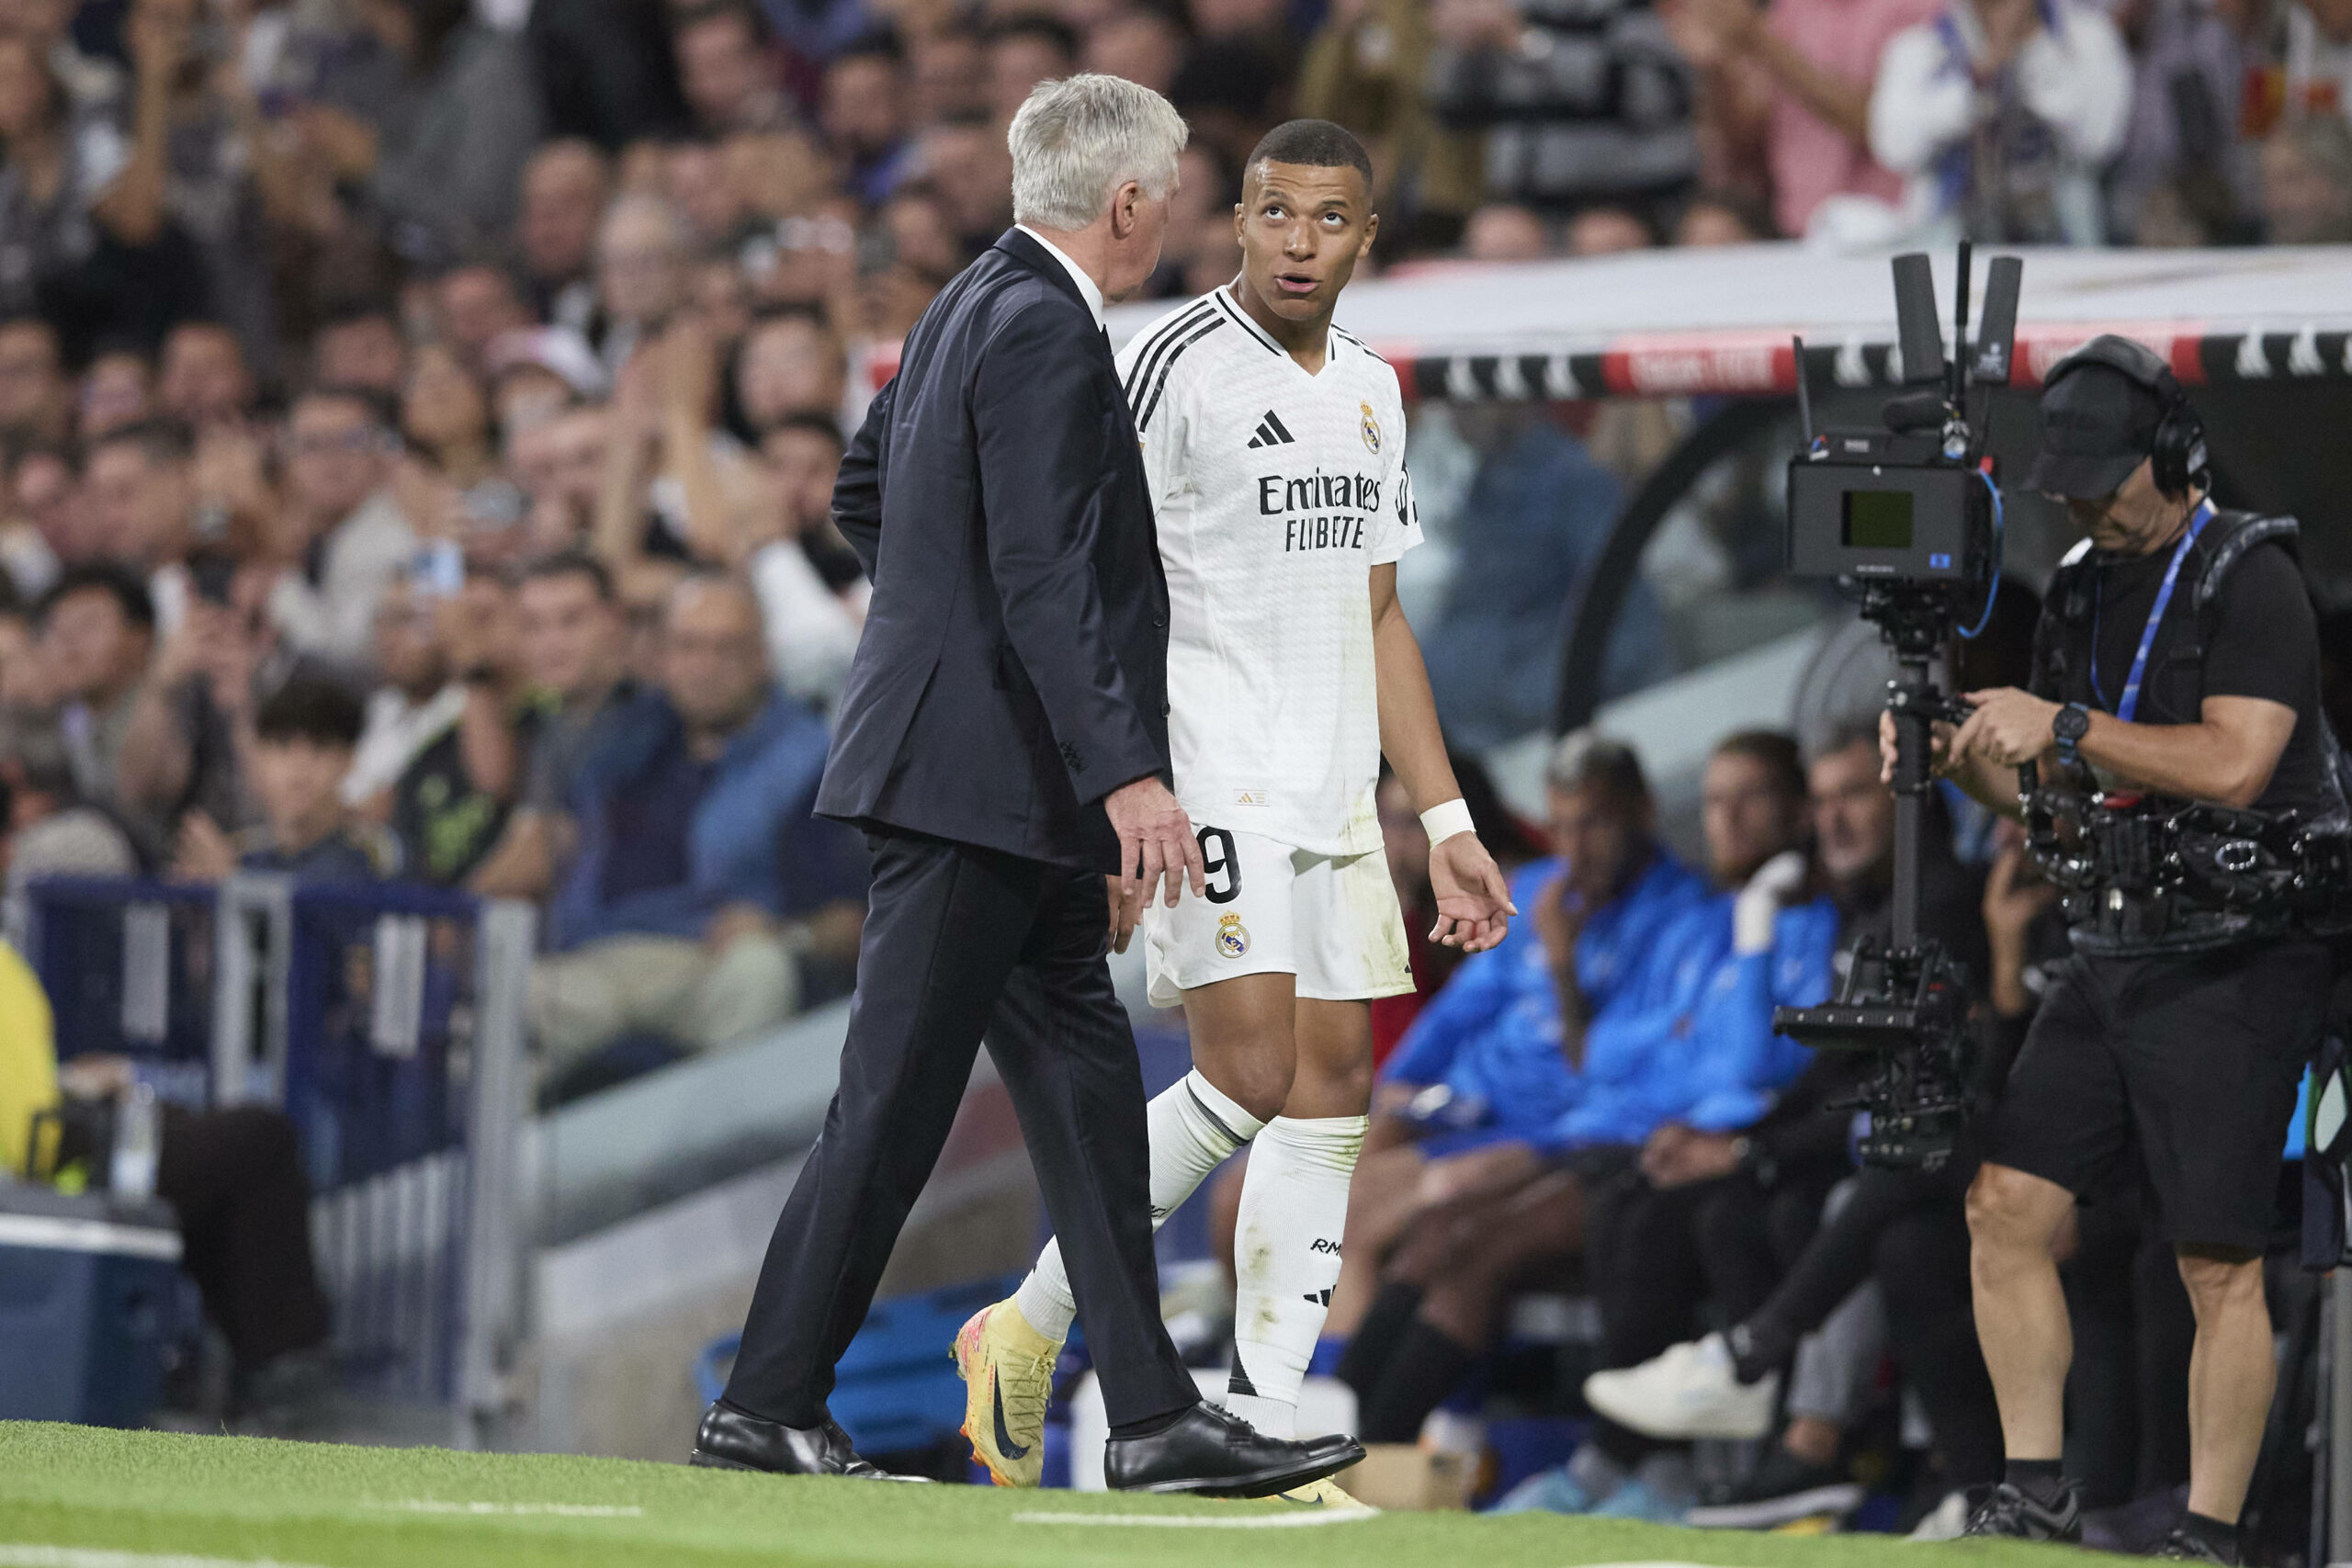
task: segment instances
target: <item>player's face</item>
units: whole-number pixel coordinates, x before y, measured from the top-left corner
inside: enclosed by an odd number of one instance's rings
[[[1352,166],[1324,167],[1265,161],[1252,166],[1236,213],[1237,231],[1244,253],[1244,284],[1277,314],[1291,321],[1306,321],[1328,316],[1360,259],[1368,252],[1378,228],[1363,175]]]

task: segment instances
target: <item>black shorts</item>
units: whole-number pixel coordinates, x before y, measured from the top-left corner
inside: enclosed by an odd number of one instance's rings
[[[1984,1129],[1985,1160],[2040,1176],[2082,1197],[2105,1186],[2135,1145],[2168,1242],[2262,1250],[2272,1235],[2280,1166],[2301,1071],[2320,1038],[2335,964],[2329,948],[2313,942],[2291,941],[2205,954],[2127,958],[2071,957],[2058,969],[2010,1074],[2001,1103]]]

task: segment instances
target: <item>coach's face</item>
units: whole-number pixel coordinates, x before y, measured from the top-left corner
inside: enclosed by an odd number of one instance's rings
[[[1329,314],[1358,262],[1368,253],[1378,229],[1365,180],[1352,164],[1331,167],[1279,163],[1268,158],[1250,169],[1241,202],[1236,209],[1237,233],[1242,246],[1246,283],[1272,310],[1288,320],[1309,322]]]
[[[1156,272],[1179,184],[1172,176],[1167,192],[1156,198],[1148,195],[1138,181],[1125,181],[1114,193],[1110,209],[1111,239],[1102,287],[1105,299],[1114,303],[1129,297]]]

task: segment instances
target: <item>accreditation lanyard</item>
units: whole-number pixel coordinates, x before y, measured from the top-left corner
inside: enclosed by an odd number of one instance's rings
[[[2113,708],[2114,716],[2126,724],[2132,722],[2138,704],[2147,660],[2160,625],[2173,595],[2185,559],[2198,539],[2202,528],[2214,513],[2210,501],[2201,503],[2191,516],[2187,531],[2175,550],[2149,614],[2120,700]],[[2093,694],[2104,699],[2097,671],[2098,635],[2096,601],[2091,661]]]

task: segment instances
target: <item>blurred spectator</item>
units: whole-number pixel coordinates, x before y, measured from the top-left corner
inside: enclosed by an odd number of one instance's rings
[[[294,117],[301,137],[341,182],[366,189],[370,206],[390,225],[388,236],[399,255],[429,265],[487,251],[500,243],[514,216],[519,174],[546,121],[528,51],[516,38],[469,17],[466,0],[367,0],[359,8],[367,31],[364,49],[325,80],[322,101],[303,106]]]
[[[547,558],[528,568],[516,592],[521,669],[537,724],[531,736],[518,805],[495,849],[475,870],[469,886],[487,896],[545,899],[570,852],[567,811],[582,762],[610,737],[639,694],[625,670],[625,628],[609,571],[591,556],[570,551]]]
[[[257,389],[238,337],[223,324],[208,321],[187,321],[174,328],[164,341],[154,394],[164,414],[194,431],[215,424],[241,424],[250,412]]]
[[[924,130],[917,143],[921,174],[946,203],[967,255],[977,255],[1012,224],[1011,155],[1004,135],[984,115],[951,118]]]
[[[656,197],[626,194],[608,208],[599,231],[597,248],[597,286],[602,313],[597,347],[607,375],[616,378],[639,343],[674,310],[684,296],[691,234],[683,218],[667,201]]]
[[[764,42],[764,26],[758,12],[743,0],[709,0],[679,11],[673,23],[680,86],[698,125],[708,134],[722,135],[736,131],[782,129],[790,123],[790,108],[774,77]]]
[[[0,553],[17,589],[30,598],[47,592],[61,565],[87,561],[96,556],[100,546],[86,524],[86,508],[81,505],[73,466],[61,447],[33,445],[20,452],[8,476],[6,508],[9,525],[5,553]]]
[[[983,45],[987,107],[997,128],[1006,126],[1037,83],[1069,76],[1077,68],[1080,39],[1074,29],[1049,15],[1023,11],[989,27]]]
[[[285,441],[285,513],[302,570],[280,578],[270,612],[295,648],[357,667],[367,661],[378,604],[390,581],[416,552],[418,533],[387,490],[391,453],[397,448],[393,413],[386,400],[360,389],[327,385],[299,397],[288,412]]]
[[[1582,257],[1618,254],[1649,248],[1657,243],[1657,234],[1648,220],[1624,205],[1602,204],[1586,208],[1568,220],[1565,247],[1570,255]]]
[[[1770,237],[1770,230],[1760,209],[1726,192],[1702,192],[1684,207],[1675,224],[1672,243],[1682,248],[1752,243]]]
[[[254,739],[247,755],[252,788],[260,805],[261,820],[252,830],[232,837],[201,809],[188,812],[181,823],[172,874],[187,880],[218,881],[238,869],[284,873],[312,882],[373,881],[391,867],[348,828],[342,792],[364,724],[360,704],[341,683],[313,676],[296,676],[261,704],[254,718]]]
[[[102,556],[142,572],[153,601],[155,624],[167,635],[184,620],[190,588],[182,560],[190,544],[190,447],[185,428],[164,421],[149,421],[118,429],[85,448],[82,480],[88,524]]]
[[[80,404],[76,422],[82,440],[92,441],[149,419],[154,412],[152,367],[143,355],[130,348],[110,348],[99,350],[82,377]]]
[[[1964,235],[1979,243],[2100,243],[2105,234],[2099,176],[2120,145],[2131,107],[2131,64],[2120,38],[2105,13],[2079,0],[1951,0],[1935,21],[1904,29],[1886,45],[1870,105],[1870,145],[1878,161],[1907,179],[1898,226],[1911,243]]]
[[[1424,0],[1355,0],[1331,6],[1305,50],[1293,111],[1301,117],[1330,119],[1355,132],[1373,156],[1375,174],[1374,205],[1383,216],[1384,247],[1411,236],[1439,246],[1452,242],[1448,228],[1477,206],[1485,179],[1478,137],[1442,126],[1425,90],[1435,39],[1432,6]]]
[[[1780,232],[1802,236],[1823,202],[1835,195],[1859,196],[1891,204],[1901,196],[1901,180],[1871,159],[1869,119],[1871,89],[1885,46],[1898,32],[1933,21],[1939,0],[1779,0],[1768,11],[1753,0],[1674,0],[1663,8],[1674,38],[1702,78],[1711,106],[1711,130],[1726,143],[1717,178],[1736,179],[1752,161],[1760,162]]]
[[[854,555],[830,523],[830,497],[842,453],[837,426],[822,416],[800,414],[773,430],[763,445],[763,459],[774,485],[774,498],[760,513],[774,522],[743,540],[745,568],[761,607],[771,669],[786,692],[820,707],[829,707],[844,687],[862,628],[863,593],[853,603],[848,593],[864,586]]]
[[[464,370],[478,376],[483,371],[488,345],[501,334],[531,326],[533,315],[517,294],[514,279],[502,269],[485,265],[467,265],[442,274],[436,284],[438,313],[444,339]]]
[[[2261,215],[2267,238],[2275,244],[2341,243],[2352,240],[2352,127],[2344,118],[2313,117],[2292,121],[2272,133],[2260,147]]]
[[[883,201],[907,173],[910,152],[904,140],[905,67],[896,36],[884,32],[858,41],[831,61],[824,73],[820,120],[831,149],[842,162],[849,189],[868,204]]]
[[[1166,11],[1141,6],[1114,13],[1089,29],[1084,41],[1082,69],[1122,77],[1165,95],[1170,90],[1185,55],[1186,40],[1182,28]]]
[[[59,719],[79,797],[114,815],[131,835],[143,861],[157,860],[167,839],[169,808],[185,784],[185,753],[168,758],[153,754],[156,738],[170,739],[178,728],[165,681],[149,679],[155,649],[155,616],[145,585],[133,573],[118,565],[92,563],[67,568],[41,602],[38,622],[40,650],[59,708]],[[132,744],[141,734],[151,739],[147,750]]]
[[[772,692],[765,674],[758,606],[742,588],[721,578],[690,578],[671,594],[662,632],[662,689],[633,703],[614,734],[582,767],[571,803],[580,850],[552,909],[555,954],[539,962],[531,990],[535,1025],[550,1072],[559,1072],[622,1035],[648,1032],[696,1050],[733,1043],[779,1022],[801,1005],[814,971],[839,969],[855,949],[864,876],[847,830],[809,817],[827,748],[824,728],[792,698]]]
[[[342,784],[342,800],[368,821],[388,825],[399,842],[401,868],[405,876],[443,886],[461,882],[490,850],[502,829],[519,779],[519,739],[508,716],[514,655],[508,593],[496,580],[477,572],[454,584],[427,558],[388,590],[376,615],[376,667],[385,683],[367,702],[365,728]]]
[[[952,21],[926,29],[916,29],[909,39],[910,93],[910,123],[920,129],[986,113],[988,98],[986,64],[980,32],[967,22]]]
[[[2250,147],[2237,138],[2245,115],[2245,88],[2257,57],[2241,35],[2247,6],[2211,0],[2140,0],[2115,12],[2134,52],[2132,102],[2125,137],[2112,176],[2109,207],[2113,234],[2143,244],[2182,241],[2212,244],[2251,240],[2256,181]],[[2163,233],[2168,221],[2179,227],[2177,236]]]
[[[40,317],[25,316],[0,321],[0,434],[55,442],[66,436],[74,413],[71,389],[63,375],[59,343],[54,330]]]
[[[1446,735],[1456,744],[1476,750],[1528,734],[1551,721],[1566,616],[1576,612],[1577,589],[1616,521],[1620,491],[1614,479],[1538,405],[1495,403],[1459,408],[1456,426],[1481,459],[1457,525],[1460,559],[1425,653]],[[1651,676],[1665,660],[1663,623],[1646,585],[1636,581],[1621,608],[1601,686],[1607,694],[1629,691]]]
[[[752,434],[763,435],[796,415],[812,415],[839,423],[845,393],[847,368],[842,348],[817,314],[803,310],[775,312],[755,324],[742,342],[734,370],[737,401]]]
[[[2280,40],[2278,107],[2289,120],[2308,115],[2352,117],[2352,6],[2342,0],[2288,0],[2271,10],[2284,35]]]
[[[1497,202],[1484,205],[1470,215],[1463,233],[1463,253],[1470,260],[1483,262],[1521,262],[1541,260],[1554,254],[1553,241],[1544,220],[1529,208],[1515,203]]]
[[[1441,121],[1452,129],[1485,130],[1486,195],[1557,210],[1600,199],[1649,202],[1669,199],[1688,187],[1698,173],[1691,75],[1657,12],[1640,0],[1611,0],[1570,10],[1506,0],[1438,0],[1430,12],[1438,40],[1431,60],[1430,98]]]
[[[598,228],[608,193],[609,171],[603,154],[585,140],[565,139],[546,143],[533,153],[523,171],[516,234],[517,249],[539,319],[585,334],[595,310],[595,291],[592,276]]]
[[[346,308],[322,321],[313,340],[310,386],[324,388],[344,388],[389,397],[397,395],[402,385],[407,350],[397,320],[388,309],[364,304]]]
[[[664,0],[532,0],[524,29],[546,100],[549,133],[559,138],[577,138],[609,151],[681,129],[686,119]]]
[[[8,811],[0,828],[6,834],[6,921],[13,941],[24,927],[23,897],[29,882],[43,876],[128,876],[140,871],[139,855],[128,833],[114,816],[83,797],[62,735],[46,715],[25,706],[9,706],[0,717],[0,785],[5,785]]]

